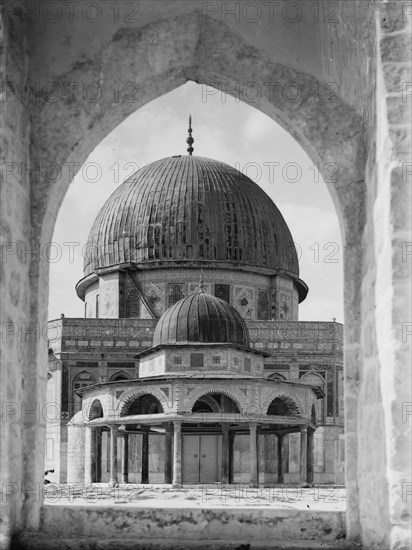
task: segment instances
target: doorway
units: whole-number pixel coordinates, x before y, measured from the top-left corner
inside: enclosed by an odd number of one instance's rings
[[[182,442],[182,454],[183,458],[182,471],[182,481],[185,483],[210,483],[219,482],[221,478],[222,435],[218,434],[199,434],[191,435],[183,435]]]

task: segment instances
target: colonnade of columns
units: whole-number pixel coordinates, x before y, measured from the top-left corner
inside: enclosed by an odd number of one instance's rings
[[[171,483],[173,487],[182,487],[182,421],[178,420],[165,424],[165,483]],[[126,431],[119,434],[117,425],[110,425],[110,477],[109,482],[113,487],[118,481],[118,464],[117,437],[121,436],[121,483],[129,483],[128,461],[129,457],[129,435]],[[101,469],[99,465],[101,451],[101,428],[94,428],[87,425],[85,433],[85,484],[100,481]],[[313,484],[314,470],[314,430],[302,425],[300,429],[300,484]],[[222,438],[221,483],[225,484],[233,482],[233,445],[235,432],[229,430],[229,424],[221,424]],[[250,487],[259,487],[259,460],[258,445],[259,427],[257,423],[249,422],[250,471]],[[141,484],[149,484],[149,436],[150,426],[142,428]],[[284,442],[285,434],[277,433],[277,480],[279,484],[284,484]]]

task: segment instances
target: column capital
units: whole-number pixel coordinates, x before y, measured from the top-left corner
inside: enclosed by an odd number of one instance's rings
[[[176,428],[181,428],[183,421],[181,420],[173,420],[172,423],[173,421],[173,426]]]
[[[300,432],[303,433],[307,432],[308,431],[308,427],[306,425],[304,426],[300,426]]]

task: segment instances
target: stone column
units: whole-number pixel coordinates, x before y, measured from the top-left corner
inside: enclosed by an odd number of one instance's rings
[[[173,438],[173,423],[167,423],[165,429],[165,483],[172,483],[172,460]]]
[[[260,436],[260,426],[257,426],[256,433],[256,450],[257,462],[256,460],[257,466],[257,482],[259,486],[260,475],[261,475],[260,453],[260,443],[261,445]]]
[[[256,423],[249,423],[250,445],[250,487],[258,487],[258,470],[257,439],[257,427]]]
[[[221,428],[222,430],[222,454],[221,477],[221,483],[225,484],[229,483],[229,464],[230,460],[229,449],[229,424],[222,424]]]
[[[150,428],[145,426],[142,429],[142,437],[141,460],[141,484],[149,484],[149,432]]]
[[[84,479],[85,485],[92,484],[92,456],[93,434],[93,428],[89,426],[85,426],[85,457],[84,462],[85,472]]]
[[[99,483],[101,481],[102,465],[102,429],[103,428],[99,427],[94,430],[95,434],[95,462],[94,481]]]
[[[122,453],[121,476],[121,482],[124,483],[128,483],[128,469],[129,447],[129,434],[125,433],[123,434],[122,435]]]
[[[173,461],[173,487],[177,488],[181,487],[182,481],[181,471],[182,469],[182,436],[181,429],[182,421],[173,421],[174,433],[174,438]]]
[[[283,434],[277,434],[277,463],[278,477],[277,481],[280,485],[284,483],[284,466],[283,462],[284,446],[284,439],[285,435]]]
[[[85,434],[86,430],[84,425],[74,424],[68,423],[67,428],[68,441],[67,444],[68,451],[67,458],[67,483],[75,483],[81,485],[85,485]]]
[[[300,431],[300,481],[303,485],[307,483],[307,426],[301,426]]]
[[[229,431],[229,471],[228,475],[229,479],[229,484],[233,483],[234,475],[234,452],[233,452],[236,433],[235,431]]]
[[[313,486],[314,476],[314,430],[308,430],[307,439],[307,483]]]
[[[109,485],[115,486],[118,480],[117,477],[117,440],[118,426],[113,424],[110,428],[110,476]]]

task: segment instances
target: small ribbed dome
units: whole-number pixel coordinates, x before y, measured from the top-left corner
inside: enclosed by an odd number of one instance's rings
[[[89,236],[84,259],[84,271],[86,276],[101,268],[114,267],[124,263],[151,264],[155,267],[167,267],[174,263],[192,265],[198,262],[209,262],[217,267],[222,264],[227,267],[249,266],[266,268],[287,274],[295,278],[299,276],[298,260],[292,236],[283,217],[274,203],[261,188],[241,172],[222,162],[206,158],[187,155],[186,156],[165,158],[143,167],[121,184],[103,206],[94,223]]]
[[[197,343],[230,343],[250,347],[248,330],[243,319],[236,309],[223,300],[209,294],[199,291],[182,299],[172,306],[162,315],[157,324],[154,334],[153,345],[184,343],[190,342]]]

